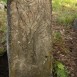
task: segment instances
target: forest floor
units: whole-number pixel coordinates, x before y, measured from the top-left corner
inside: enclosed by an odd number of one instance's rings
[[[68,71],[69,77],[77,77],[77,30],[74,29],[74,27],[69,25],[70,26],[66,26],[62,24],[58,24],[56,21],[56,15],[52,13],[52,27],[53,33],[52,31],[53,35],[53,53],[54,59],[59,61],[63,63]]]
[[[54,59],[60,61],[64,66],[65,64],[65,66],[68,71],[69,77],[77,77],[77,24],[77,20],[76,20],[76,22],[74,22],[75,19],[77,19],[77,5],[77,1],[75,0],[52,0],[52,5],[53,3],[52,8],[53,8],[52,15],[52,26],[53,30],[52,28],[53,32],[52,30],[53,36],[53,53]]]

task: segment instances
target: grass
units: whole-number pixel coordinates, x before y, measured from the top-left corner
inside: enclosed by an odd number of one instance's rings
[[[52,35],[53,35],[53,42],[54,46],[53,50],[56,55],[56,58],[58,55],[58,57],[57,60],[58,60],[59,56],[60,57],[59,53],[60,54],[64,55],[63,58],[61,56],[62,60],[61,58],[61,61],[57,61],[54,61],[53,67],[54,73],[54,77],[70,77],[68,75],[68,71],[71,71],[66,69],[68,67],[68,64],[67,67],[65,65],[63,65],[67,63],[62,64],[64,63],[60,62],[63,61],[64,58],[65,60],[64,56],[65,57],[66,54],[70,54],[68,53],[69,51],[69,47],[68,49],[67,44],[64,37],[68,36],[64,34],[66,33],[64,31],[63,36],[61,32],[60,32],[63,28],[66,29],[67,29],[68,26],[72,26],[74,19],[77,18],[77,0],[52,0],[52,1],[53,6],[52,4],[53,11],[52,12],[54,21],[56,21],[54,22],[60,25],[55,26],[54,24],[55,28],[55,30]],[[58,27],[58,31],[56,28],[56,27]],[[63,26],[60,26],[61,25]]]
[[[1,1],[2,1],[6,3],[7,3],[7,0],[0,0]]]
[[[53,0],[52,2],[53,6],[52,4],[53,12],[54,13],[56,14],[56,19],[57,23],[65,25],[71,25],[71,24],[76,17],[77,19],[77,9],[76,11],[77,7],[77,0]]]
[[[59,41],[61,41],[62,37],[61,38],[61,33],[58,31],[57,31],[53,33],[54,37],[54,40]]]

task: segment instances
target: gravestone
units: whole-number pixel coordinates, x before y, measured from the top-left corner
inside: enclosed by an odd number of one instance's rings
[[[51,33],[52,35],[51,28],[51,0],[8,0],[7,12],[8,16],[8,31],[7,47],[8,53],[9,69],[9,77],[51,77],[52,73],[52,40]]]

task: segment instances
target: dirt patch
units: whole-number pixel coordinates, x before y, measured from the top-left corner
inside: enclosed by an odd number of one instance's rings
[[[52,26],[53,24],[52,29],[53,27],[53,54],[55,59],[61,61],[66,67],[68,69],[69,77],[77,77],[77,31],[75,31],[72,27],[68,27],[61,25],[57,24],[53,16]]]

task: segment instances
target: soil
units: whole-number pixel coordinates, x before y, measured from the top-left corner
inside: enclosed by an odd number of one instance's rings
[[[59,26],[58,22],[57,24],[54,18],[56,17],[53,17],[52,26],[53,30],[53,34],[55,32],[60,32],[61,34],[61,39],[59,41],[55,41],[55,43],[53,38],[53,55],[54,59],[55,59],[61,62],[65,65],[67,70],[68,70],[69,77],[77,77],[77,30],[75,29],[71,26],[67,27],[63,25],[60,24]]]
[[[7,53],[5,52],[3,56],[0,56],[0,77],[9,77],[8,68],[8,64]]]

